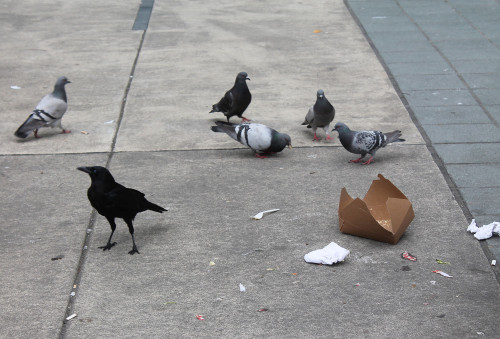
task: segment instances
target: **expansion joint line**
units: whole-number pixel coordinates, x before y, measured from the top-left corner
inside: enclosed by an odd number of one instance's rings
[[[65,339],[67,334],[68,324],[68,320],[65,319],[73,314],[74,305],[80,284],[82,276],[83,269],[87,258],[91,240],[94,230],[97,212],[93,209],[88,222],[79,260],[71,288],[71,290],[67,305],[65,310],[61,328],[60,329],[58,339]],[[119,131],[121,126],[128,97],[131,86],[133,80],[136,67],[143,45],[147,29],[145,29],[142,34],[139,45],[129,76],[122,100],[118,120],[105,167],[109,168],[112,159],[115,151],[116,143]]]

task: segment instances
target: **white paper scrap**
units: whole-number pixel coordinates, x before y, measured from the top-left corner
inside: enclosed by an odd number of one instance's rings
[[[245,286],[240,283],[239,285],[240,291],[241,292],[245,292],[246,290]]]
[[[487,225],[484,225],[480,227],[477,227],[475,220],[474,218],[469,226],[468,225],[467,231],[471,233],[474,233],[474,237],[479,240],[484,240],[492,237],[495,232],[499,236],[500,234],[500,222],[493,222]]]
[[[343,261],[350,252],[346,249],[340,246],[334,242],[332,242],[322,249],[317,250],[307,253],[304,257],[304,261],[311,263],[331,265],[331,264]]]
[[[111,124],[115,121],[113,120],[111,120],[104,123],[105,124]]]
[[[16,85],[9,86],[11,87],[9,88],[13,89],[17,90],[22,88],[21,87]]]
[[[76,317],[78,315],[75,314],[73,314],[69,316],[65,319],[67,320],[70,320]]]

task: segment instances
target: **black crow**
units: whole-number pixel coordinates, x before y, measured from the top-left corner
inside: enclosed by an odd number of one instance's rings
[[[91,185],[87,192],[88,199],[97,212],[107,219],[111,227],[111,234],[106,245],[98,248],[105,250],[110,250],[117,242],[110,243],[116,227],[115,218],[122,218],[128,226],[133,242],[133,249],[127,253],[132,255],[139,252],[136,246],[134,236],[134,228],[132,222],[137,214],[144,211],[149,210],[161,213],[168,210],[146,200],[144,193],[131,188],[127,188],[116,182],[110,172],[106,168],[99,166],[91,167],[78,167],[77,169],[89,174],[91,179]]]

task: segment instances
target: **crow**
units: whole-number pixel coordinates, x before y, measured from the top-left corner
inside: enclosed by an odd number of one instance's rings
[[[110,250],[117,242],[110,243],[116,227],[115,218],[122,218],[128,226],[133,242],[133,249],[127,253],[132,255],[136,253],[140,254],[135,243],[133,221],[137,214],[147,210],[151,210],[160,213],[168,210],[150,202],[145,198],[145,194],[137,190],[125,187],[115,181],[108,169],[100,166],[95,166],[91,167],[78,167],[77,169],[89,174],[91,181],[91,185],[88,189],[87,194],[89,200],[92,207],[96,209],[98,213],[105,217],[108,221],[111,227],[111,234],[106,245],[98,248],[105,250]]]

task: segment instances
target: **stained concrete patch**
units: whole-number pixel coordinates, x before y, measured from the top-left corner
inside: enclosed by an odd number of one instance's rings
[[[207,4],[201,7],[195,4],[175,3],[167,5],[156,3],[129,96],[125,115],[117,142],[117,151],[208,149],[239,147],[238,143],[224,136],[214,134],[210,129],[215,120],[226,120],[221,113],[208,114],[212,107],[234,83],[235,76],[240,71],[246,71],[251,79],[248,84],[253,96],[252,102],[244,115],[256,122],[263,123],[291,136],[293,146],[320,146],[339,145],[339,141],[313,143],[311,130],[301,126],[308,109],[314,103],[317,89],[321,88],[337,110],[335,121],[341,121],[356,129],[376,129],[387,131],[405,126],[404,134],[409,143],[423,143],[381,66],[355,23],[344,18],[350,15],[341,2],[329,3],[316,2],[307,6],[296,3],[251,4],[236,2],[228,2],[221,4]],[[239,118],[232,118],[232,122],[241,122]],[[274,14],[272,18],[267,15],[271,10]],[[145,138],[141,130],[148,130]]]

